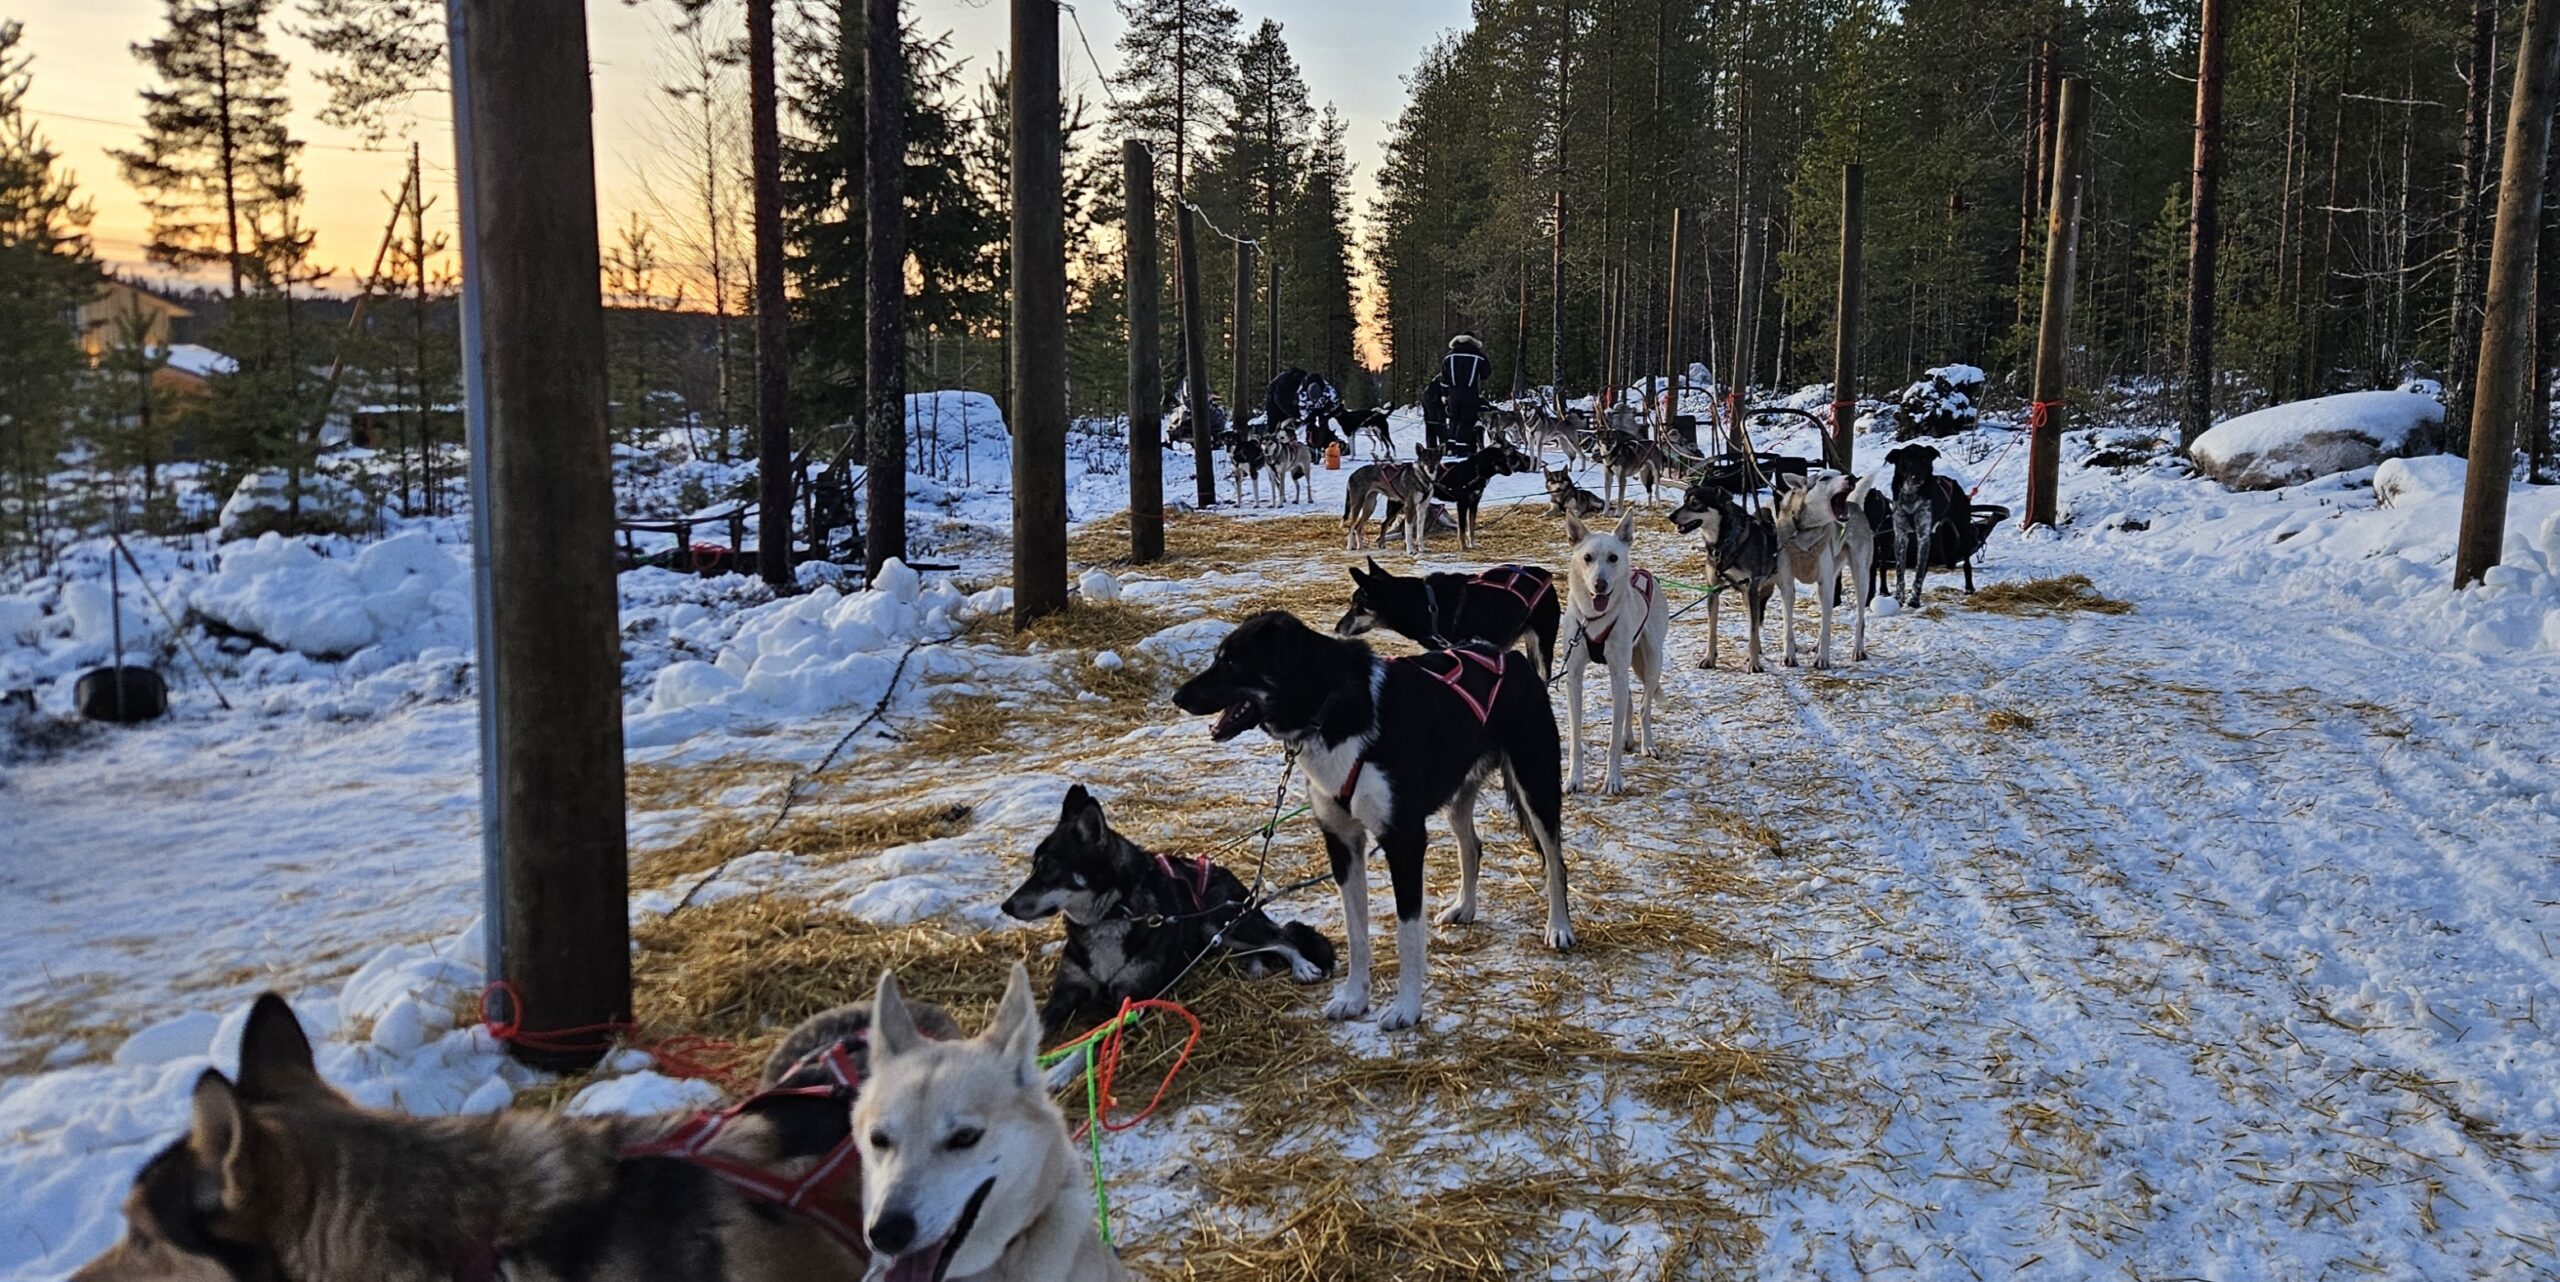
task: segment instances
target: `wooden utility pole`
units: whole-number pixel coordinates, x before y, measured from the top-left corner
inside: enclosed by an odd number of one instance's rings
[[[906,557],[905,309],[904,114],[904,55],[899,0],[867,0],[864,37],[865,149],[864,175],[867,295],[865,487],[868,504],[864,554],[866,582],[874,581],[887,561]]]
[[[2085,82],[2075,77],[2062,79],[2048,205],[2046,257],[2034,384],[2025,525],[2055,525],[2061,436],[2065,428],[2065,369],[2078,231],[2086,118]]]
[[[1232,424],[1241,432],[1249,419],[1251,409],[1258,399],[1252,395],[1251,355],[1254,245],[1251,241],[1237,240],[1234,245],[1233,325],[1234,332],[1232,383],[1233,390],[1229,406]]]
[[[1138,565],[1159,561],[1164,554],[1160,367],[1158,357],[1158,229],[1151,153],[1144,142],[1132,137],[1123,143],[1128,365],[1127,384],[1129,429],[1131,560]]]
[[[461,320],[471,488],[482,759],[483,922],[489,979],[509,985],[511,1019],[526,1033],[614,1025],[631,1019],[620,647],[612,481],[588,46],[583,7],[562,1],[450,0],[448,11],[463,274]],[[523,1061],[556,1071],[588,1067],[610,1046],[607,1036],[595,1035],[512,1047]]]
[[[2184,359],[2180,450],[2186,451],[2212,425],[2216,269],[2219,236],[2218,195],[2222,166],[2222,94],[2227,0],[2202,0],[2199,30],[2200,43],[2189,214],[2188,305]]]
[[[1863,166],[1851,162],[1843,166],[1839,266],[1831,423],[1825,450],[1827,466],[1844,473],[1852,471],[1858,382],[1857,367],[1861,295],[1863,211]]]
[[[2472,388],[2471,440],[2455,574],[2457,588],[2475,584],[2501,557],[2517,427],[2526,414],[2548,415],[2548,407],[2523,404],[2530,379],[2533,279],[2553,114],[2560,106],[2560,0],[2527,0],[2518,41],[2514,88],[2510,102],[2477,368]]]
[[[1012,287],[1008,333],[1011,337],[1014,624],[1017,629],[1067,607],[1065,471],[1066,281],[1064,251],[1061,101],[1058,0],[1011,0],[1012,75],[1009,82]]]
[[[759,463],[758,566],[764,580],[780,590],[793,585],[792,517],[795,495],[788,403],[787,313],[780,178],[780,154],[774,16],[775,0],[746,0],[750,84],[752,216],[754,230]]]
[[[2461,147],[2459,205],[2455,212],[2454,273],[2447,359],[2443,381],[2449,417],[2466,416],[2473,390],[2465,380],[2475,371],[2481,302],[2479,231],[2489,193],[2487,182],[2499,0],[2473,0],[2471,41]]]
[[[1214,438],[1209,420],[1208,389],[1205,366],[1205,314],[1200,285],[1194,215],[1182,193],[1177,175],[1175,207],[1178,284],[1180,291],[1185,407],[1190,427],[1194,457],[1196,504],[1204,510],[1216,504]]]
[[[1671,210],[1665,285],[1663,367],[1665,379],[1665,405],[1659,439],[1673,439],[1673,426],[1679,412],[1686,369],[1677,360],[1680,325],[1680,296],[1682,253],[1682,232],[1687,213],[1684,206],[1676,206]],[[1694,448],[1695,440],[1681,440],[1682,448]]]

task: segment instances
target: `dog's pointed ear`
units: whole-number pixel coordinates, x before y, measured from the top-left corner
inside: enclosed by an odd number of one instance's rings
[[[1569,544],[1578,545],[1588,537],[1589,531],[1578,515],[1567,514],[1567,531]]]
[[[195,1164],[195,1186],[189,1194],[193,1208],[201,1216],[218,1217],[249,1204],[253,1180],[253,1165],[249,1159],[255,1132],[247,1114],[246,1104],[234,1084],[217,1070],[207,1069],[198,1077],[191,1099],[191,1114],[186,1144]]]
[[[305,1032],[286,1000],[271,991],[257,997],[242,1031],[237,1092],[252,1101],[272,1101],[316,1093],[327,1093],[329,1089],[316,1071],[312,1048]]]
[[[1026,1090],[1042,1079],[1039,1060],[1041,1028],[1033,998],[1027,968],[1017,961],[1012,968],[994,1019],[985,1036],[986,1040],[1000,1051],[1017,1074],[1018,1084]]]
[[[922,1037],[913,1014],[901,995],[894,971],[884,970],[876,987],[870,1026],[871,1053],[874,1063],[910,1052],[921,1044]]]
[[[1079,840],[1087,845],[1098,844],[1106,837],[1107,824],[1101,804],[1082,785],[1078,785],[1070,792],[1069,803],[1061,820],[1071,825]]]
[[[1631,545],[1635,529],[1635,513],[1630,509],[1622,518],[1615,528],[1614,536],[1620,543]]]

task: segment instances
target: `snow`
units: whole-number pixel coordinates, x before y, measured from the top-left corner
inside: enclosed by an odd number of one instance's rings
[[[1706,669],[1696,613],[1673,624],[1663,760],[1633,762],[1631,796],[1565,806],[1585,950],[1559,958],[1537,943],[1534,874],[1501,807],[1489,804],[1486,920],[1436,932],[1435,975],[1421,1034],[1316,1024],[1348,1061],[1468,1054],[1524,1011],[1575,1023],[1629,1048],[1737,1047],[1780,1065],[1799,1116],[1778,1120],[1738,1097],[1666,1108],[1601,1070],[1561,1076],[1517,1123],[1364,1106],[1338,1136],[1348,1180],[1392,1195],[1501,1175],[1559,1141],[1605,1155],[1625,1189],[1704,1189],[1734,1210],[1708,1273],[1773,1277],[2177,1276],[2493,1278],[2532,1272],[2560,1221],[2560,968],[2544,944],[2560,914],[2560,487],[2513,489],[2506,563],[2473,591],[2448,586],[2461,472],[2452,459],[2390,459],[2260,492],[2229,492],[2166,457],[2082,467],[2166,431],[2129,422],[2069,436],[2058,532],[1996,532],[1977,571],[1984,582],[2084,573],[2132,614],[2010,617],[1970,608],[1946,575],[1923,606],[1871,619],[1871,662],[1755,676]],[[437,1115],[499,1110],[536,1082],[467,1017],[482,986],[467,563],[453,524],[417,523],[385,541],[264,537],[199,553],[133,540],[162,597],[286,647],[231,646],[210,656],[241,710],[224,715],[184,677],[173,716],[0,771],[0,1219],[0,1277],[58,1278],[113,1239],[131,1171],[179,1132],[194,1075],[229,1062],[251,994],[288,992],[331,1080],[365,1103]],[[713,797],[632,801],[633,848],[768,820],[787,788],[813,813],[966,806],[967,830],[835,862],[760,849],[712,873],[693,899],[798,895],[881,924],[935,919],[960,932],[1025,929],[996,910],[1071,781],[1146,807],[1133,838],[1201,849],[1265,817],[1280,753],[1258,733],[1222,745],[1160,700],[1109,736],[1064,715],[1114,663],[1184,673],[1208,661],[1240,596],[1281,593],[1321,626],[1347,592],[1338,532],[1238,563],[1077,564],[1079,594],[1161,613],[1166,625],[1111,649],[1007,649],[972,626],[1006,614],[1002,426],[942,399],[945,452],[965,438],[976,481],[918,471],[919,523],[953,574],[893,566],[868,593],[835,581],[780,600],[757,583],[642,570],[622,576],[627,746],[635,770],[733,769]],[[1197,1172],[1264,1151],[1227,1099],[1205,1097],[1104,1141],[1119,1232],[1145,1252],[1225,1215]],[[96,649],[109,598],[99,548],[79,544],[61,577],[0,595],[0,685],[34,684],[47,711]],[[1655,1276],[1689,1236],[1637,1197],[1561,1210],[1525,1276]],[[899,742],[941,696],[995,695],[1018,727],[1000,751],[972,761],[919,758]],[[702,1107],[716,1096],[631,1052],[574,1095],[570,1112]],[[2017,508],[2026,464],[2007,429],[1940,438],[1940,471]],[[1105,518],[1127,498],[1107,424],[1078,426],[1070,519]],[[1535,475],[1504,479],[1485,508],[1496,537],[1546,530]],[[1269,871],[1290,881],[1322,868],[1323,850],[1303,820],[1280,827]],[[1731,951],[1657,943],[1637,908],[1694,912]],[[1654,510],[1639,523],[1637,555],[1682,580],[1700,568]],[[1351,459],[1303,505],[1224,507],[1239,518],[1338,514]],[[127,638],[184,671],[128,571]],[[874,704],[885,708],[823,778],[801,779]],[[1286,908],[1340,938],[1335,901],[1309,892]],[[1189,454],[1166,454],[1168,495],[1190,496]],[[1483,564],[1436,537],[1423,569]],[[674,907],[660,888],[634,896],[635,919]],[[1433,891],[1454,861],[1435,832]],[[1317,989],[1280,1017],[1316,1021]]]
[[[244,475],[220,510],[217,527],[225,538],[249,537],[265,531],[292,510],[291,479],[284,471],[259,471]],[[344,479],[314,470],[302,475],[300,503],[304,521],[341,532],[352,532],[385,524],[387,517],[362,491]]]
[[[2367,391],[2341,394],[2279,405],[2223,421],[2195,440],[2190,451],[2199,469],[2240,489],[2269,489],[2370,466],[2397,454],[2433,452],[2422,433],[2443,424],[2444,406],[2432,397],[2404,391]]]
[[[182,343],[168,346],[157,354],[165,356],[168,367],[200,378],[234,374],[239,369],[235,359],[218,351],[198,344]]]

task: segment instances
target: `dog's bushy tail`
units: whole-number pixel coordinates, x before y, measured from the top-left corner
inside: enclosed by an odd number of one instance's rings
[[[1319,931],[1305,922],[1293,921],[1285,924],[1281,930],[1282,936],[1299,954],[1330,974],[1335,968],[1336,953],[1333,944]]]

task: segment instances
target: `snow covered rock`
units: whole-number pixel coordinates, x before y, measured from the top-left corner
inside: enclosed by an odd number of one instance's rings
[[[2366,391],[2311,399],[2275,406],[2221,422],[2196,440],[2190,453],[2199,471],[2237,490],[2273,489],[2375,465],[2388,458],[2435,453],[2445,408],[2430,397],[2402,391]]]
[[[1118,600],[1121,594],[1121,586],[1118,580],[1104,569],[1087,570],[1080,578],[1079,587],[1083,596],[1088,603],[1098,603]]]
[[[1896,401],[1894,418],[1897,438],[1943,437],[1974,429],[1978,425],[1979,403],[1987,381],[1984,371],[1971,365],[1956,364],[1929,369],[1925,377],[1905,388]]]
[[[219,513],[218,535],[225,540],[253,538],[268,532],[358,534],[379,526],[377,507],[364,493],[342,479],[309,470],[302,475],[298,517],[295,513],[286,472],[260,471],[244,476]]]
[[[468,645],[470,605],[467,583],[454,553],[423,532],[411,532],[368,546],[350,562],[324,558],[305,544],[269,531],[251,545],[226,547],[217,575],[196,590],[191,601],[200,613],[226,626],[311,657],[338,660],[379,644],[408,657],[431,645]]]
[[[2373,484],[2377,505],[2386,508],[2412,507],[2432,503],[2458,503],[2464,487],[2467,468],[2465,460],[2449,455],[2431,455],[2411,458],[2393,458],[2384,460],[2376,471]]]

